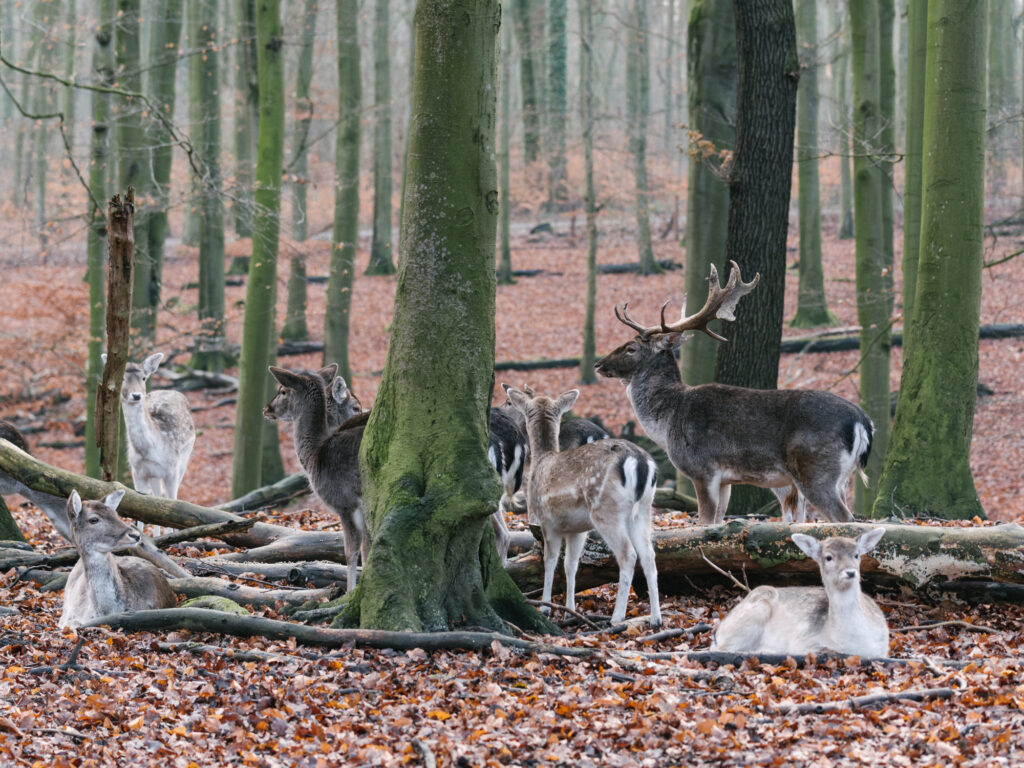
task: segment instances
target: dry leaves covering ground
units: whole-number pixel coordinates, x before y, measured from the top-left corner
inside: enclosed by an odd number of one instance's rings
[[[490,653],[394,652],[349,649],[329,654],[284,643],[206,636],[84,632],[77,669],[65,669],[76,639],[55,629],[61,598],[7,574],[2,577],[4,615],[0,622],[0,765],[332,766],[337,765],[513,765],[592,766],[739,765],[1016,765],[1024,758],[1024,674],[1018,648],[1024,636],[1024,611],[1018,606],[959,604],[915,595],[883,594],[880,600],[893,628],[959,619],[985,631],[950,625],[893,634],[892,655],[936,660],[884,667],[825,660],[807,665],[703,667],[681,660],[678,652],[708,647],[708,632],[648,642],[638,627],[613,635],[578,635],[555,642],[621,650],[583,662],[551,654],[525,655],[496,646]],[[81,258],[54,256],[43,266],[9,253],[0,292],[0,415],[28,427],[36,454],[48,462],[81,471],[82,375],[86,347],[87,305]],[[582,343],[584,245],[562,223],[553,234],[515,237],[514,266],[544,271],[498,291],[497,360],[576,356]],[[979,492],[991,519],[1021,520],[1024,453],[1024,405],[1019,384],[1024,339],[981,342],[981,381],[995,392],[978,401],[972,459]],[[373,400],[385,354],[395,280],[358,277],[353,297],[353,387],[366,406]],[[200,503],[222,502],[228,495],[234,406],[213,407],[220,395],[191,394],[201,432],[181,496]],[[663,300],[681,301],[681,272],[659,276],[603,275],[598,282],[597,347],[606,352],[629,335],[610,312],[614,303],[629,300],[640,317],[654,316]],[[159,350],[182,353],[195,326],[195,253],[181,247],[168,256]],[[855,400],[857,353],[789,355],[780,366],[782,386],[828,388]],[[1024,258],[986,270],[981,322],[1024,322],[1019,294]],[[856,324],[851,244],[826,235],[826,270],[830,305],[845,326]],[[820,714],[784,713],[788,703],[839,702],[867,693],[950,687],[952,698]],[[714,620],[735,601],[736,592],[718,588],[666,600],[666,627],[683,628]],[[578,409],[618,431],[632,417],[620,384],[606,380],[584,389]],[[321,528],[335,521],[308,498],[270,517],[290,524]],[[40,515],[27,505],[14,511],[31,542],[44,550],[60,546]],[[605,223],[600,262],[631,262],[630,234]],[[576,386],[576,369],[531,372],[527,381],[539,391],[552,393]],[[228,288],[229,334],[237,340],[245,288]],[[582,596],[582,611],[609,614],[611,592],[605,587]],[[309,325],[317,337],[323,315],[323,285],[310,285]],[[311,274],[325,274],[329,242],[306,243]],[[658,257],[682,261],[685,254],[668,240],[657,243]],[[1016,237],[993,242],[989,260],[1018,248]],[[187,640],[215,645],[214,652],[189,653],[179,646]],[[796,273],[787,282],[787,315],[795,311]],[[297,469],[288,435],[281,434],[286,466]],[[270,661],[234,657],[250,649],[272,652]],[[295,367],[319,364],[313,355],[282,361]],[[901,355],[894,351],[892,385],[898,387]],[[298,247],[285,241],[281,263]],[[246,253],[248,243],[238,242],[231,252]],[[645,603],[633,601],[630,609],[643,614]]]

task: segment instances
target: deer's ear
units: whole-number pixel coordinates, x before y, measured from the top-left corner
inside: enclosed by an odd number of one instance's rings
[[[337,403],[342,403],[349,398],[349,393],[347,385],[343,377],[338,376],[332,380],[331,391],[332,397]]]
[[[338,363],[332,363],[318,370],[319,375],[328,386],[331,385],[338,373]]]
[[[82,510],[82,500],[76,489],[72,491],[67,503],[67,514],[69,519],[72,520],[76,519]]]
[[[303,379],[298,375],[285,369],[274,366],[268,366],[268,370],[278,383],[289,389],[299,389],[303,383]]]
[[[104,365],[106,364],[107,360],[107,353],[101,353],[101,360]]]
[[[104,498],[103,503],[112,509],[116,510],[125,495],[125,491],[120,489],[109,494]]]
[[[874,549],[887,530],[883,527],[878,527],[861,535],[856,539],[857,545],[857,554],[862,555],[867,553]]]
[[[145,359],[143,363],[143,371],[148,376],[153,374],[158,368],[163,357],[163,353],[154,353]]]
[[[555,405],[558,410],[559,414],[563,414],[569,411],[579,396],[579,390],[573,389],[559,395],[555,402]]]
[[[654,337],[653,343],[656,348],[660,350],[673,350],[689,337],[682,332],[672,332],[674,333],[660,334]]]
[[[503,385],[509,399],[516,408],[522,412],[524,412],[528,405],[530,398],[521,391],[507,385]]]
[[[821,544],[817,539],[806,534],[794,533],[792,537],[793,542],[808,556],[816,561],[819,559],[821,551]]]

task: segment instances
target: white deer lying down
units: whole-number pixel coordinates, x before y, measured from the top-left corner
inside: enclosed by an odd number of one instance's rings
[[[834,537],[822,541],[800,533],[792,534],[793,542],[819,565],[824,587],[798,587],[780,588],[761,586],[749,593],[720,623],[714,634],[712,650],[785,654],[801,656],[814,652],[828,651],[874,658],[888,656],[889,633],[885,617],[875,601],[860,590],[860,558],[875,547],[885,532],[880,526],[856,538]]]
[[[506,385],[506,391],[513,405],[525,415],[531,455],[531,464],[527,495],[530,514],[542,527],[544,542],[544,583],[542,600],[551,601],[553,578],[563,540],[567,543],[564,564],[566,580],[566,607],[575,609],[575,576],[588,531],[595,529],[601,534],[619,564],[619,584],[612,620],[619,623],[624,619],[636,562],[639,558],[648,585],[652,626],[661,626],[661,617],[654,550],[651,541],[651,504],[653,500],[657,468],[652,458],[642,449],[626,440],[616,439],[598,440],[564,452],[558,451],[561,416],[572,407],[579,394],[578,390],[567,391],[554,400],[543,396],[533,398]]]
[[[58,627],[78,627],[104,615],[129,611],[175,607],[176,597],[164,575],[151,562],[132,556],[115,556],[113,552],[134,547],[142,539],[139,531],[122,520],[115,511],[125,492],[116,490],[101,501],[82,501],[77,491],[73,491],[67,503],[67,516],[70,523],[72,539],[81,556],[70,573],[65,589],[63,611]]]

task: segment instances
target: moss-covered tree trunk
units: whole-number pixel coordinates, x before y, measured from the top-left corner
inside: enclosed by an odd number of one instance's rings
[[[274,312],[284,138],[284,44],[278,0],[262,0],[257,7],[257,48],[260,102],[257,150],[256,188],[254,193],[253,242],[245,305],[233,458],[232,495],[236,497],[261,486],[264,423],[262,409],[266,402],[271,379],[267,371],[269,355],[275,332]]]
[[[508,285],[515,283],[511,259],[510,234],[510,211],[511,207],[510,186],[511,100],[511,47],[512,43],[511,22],[507,17],[502,26],[500,55],[501,69],[500,81],[501,104],[499,113],[500,127],[499,174],[500,179],[499,248],[499,260],[497,270],[497,284]]]
[[[345,617],[347,622],[367,628],[423,631],[442,630],[466,624],[498,628],[503,617],[524,628],[550,627],[525,601],[498,561],[490,518],[501,491],[486,456],[495,334],[495,231],[499,204],[494,162],[496,61],[495,48],[500,19],[499,0],[476,0],[462,4],[462,13],[452,13],[449,0],[421,0],[416,11],[416,73],[394,323],[384,373],[362,444],[361,459],[364,500],[372,542],[369,559]]]
[[[221,148],[219,50],[218,37],[218,4],[213,0],[193,0],[196,6],[190,38],[198,48],[198,76],[192,81],[196,90],[191,97],[200,103],[204,119],[193,133],[198,167],[203,171],[197,187],[199,222],[199,291],[198,314],[200,330],[192,360],[193,367],[219,373],[223,365],[225,293],[225,265],[223,206],[221,198],[220,152]]]
[[[891,317],[894,307],[894,185],[895,127],[896,123],[895,108],[895,69],[893,47],[895,8],[893,0],[878,0],[879,14],[879,119],[880,126],[878,163],[881,173],[881,185],[884,276],[886,283],[887,312]]]
[[[889,385],[890,343],[889,321],[890,305],[882,189],[884,177],[880,161],[882,126],[881,90],[879,81],[881,70],[879,0],[852,0],[850,8],[853,66],[853,86],[854,196],[856,275],[858,320],[861,330],[860,404],[873,420],[875,430],[867,468],[868,488],[856,483],[855,514],[867,515],[875,498],[878,480],[888,440],[890,413]]]
[[[12,541],[21,542],[25,542],[26,540],[17,523],[14,519],[2,497],[0,497],[0,542]]]
[[[348,353],[351,302],[358,234],[361,83],[357,21],[359,12],[358,0],[337,0],[337,60],[339,88],[339,123],[337,131],[335,166],[335,189],[332,243],[327,290],[324,337],[324,364],[338,363],[340,375],[349,380],[351,376]]]
[[[701,302],[706,294],[710,264],[715,263],[720,274],[728,274],[724,256],[728,221],[729,191],[720,172],[720,151],[732,152],[735,140],[737,66],[735,24],[732,0],[694,0],[689,21],[687,58],[689,126],[698,138],[692,146],[688,177],[686,231],[686,266],[684,274],[684,289],[692,304]],[[692,386],[713,381],[718,342],[702,334],[696,334],[681,347],[681,368],[684,381]]]
[[[907,55],[905,163],[903,204],[904,212],[902,271],[902,306],[904,326],[908,326],[913,313],[921,228],[922,171],[923,157],[922,150],[923,134],[927,23],[927,0],[909,0],[907,11],[908,40]],[[904,338],[904,354],[907,354],[908,339]]]
[[[252,233],[253,203],[253,159],[258,119],[259,89],[256,44],[255,0],[236,0],[238,44],[234,50],[236,83],[235,94],[234,127],[235,180],[233,212],[236,235],[240,238],[249,237]],[[240,263],[237,268],[233,263],[231,272],[246,271]]]
[[[797,311],[791,323],[794,327],[808,327],[836,323],[836,317],[829,311],[826,298],[822,262],[821,216],[819,187],[818,108],[818,77],[820,53],[817,38],[817,25],[816,0],[797,0],[797,27],[800,61],[800,77],[797,95],[797,144],[799,236],[799,283]]]
[[[107,240],[107,213],[93,202],[106,199],[106,173],[110,155],[109,144],[110,95],[95,91],[91,93],[92,107],[89,181],[91,194],[87,240],[87,269],[89,292],[89,335],[86,377],[86,412],[85,457],[86,474],[92,477],[100,477],[100,449],[97,433],[96,394],[103,372],[102,352],[104,348],[106,303],[105,282],[105,255]],[[113,0],[102,0],[99,7],[99,22],[95,30],[92,66],[94,83],[102,87],[110,87],[114,79],[113,31],[114,5]]]
[[[295,83],[294,122],[292,133],[292,159],[290,164],[292,183],[292,238],[299,243],[306,242],[308,235],[307,188],[309,183],[308,174],[308,143],[314,108],[314,103],[310,96],[313,68],[314,43],[318,6],[318,0],[304,0],[301,22],[301,39]],[[307,297],[307,276],[305,247],[301,247],[290,257],[286,315],[281,334],[282,339],[294,341],[307,340],[309,336],[306,319]]]
[[[594,181],[593,144],[594,115],[593,100],[593,47],[595,43],[592,8],[588,2],[578,3],[581,46],[580,53],[580,119],[584,159],[584,179],[583,202],[586,225],[587,253],[587,274],[583,339],[583,350],[580,365],[580,384],[593,384],[596,380],[594,365],[596,357],[595,322],[596,300],[596,258],[598,237],[596,196]]]
[[[164,258],[164,246],[168,233],[168,211],[170,204],[171,171],[175,144],[165,123],[154,117],[148,121],[146,128],[152,172],[151,204],[148,220],[146,251],[151,262],[149,294],[156,297],[151,308],[155,326],[162,288],[162,277]],[[150,25],[149,47],[149,72],[148,91],[155,106],[167,121],[173,121],[175,109],[177,64],[180,57],[180,41],[183,17],[183,0],[168,0],[159,4],[159,11]],[[219,119],[219,109],[215,116]]]
[[[737,0],[734,5],[738,66],[736,148],[728,173],[729,209],[725,258],[736,261],[748,281],[756,272],[761,274],[759,286],[747,299],[728,331],[729,343],[719,344],[714,379],[722,383],[768,390],[777,387],[779,352],[782,332],[786,245],[794,147],[798,63],[793,6],[791,0]],[[730,513],[751,514],[772,498],[768,492],[747,486],[736,486],[731,496]],[[706,293],[693,296],[699,302]]]
[[[654,257],[650,229],[649,199],[650,195],[647,167],[647,121],[650,97],[649,48],[647,21],[646,0],[635,0],[632,10],[626,64],[626,97],[629,145],[632,156],[635,187],[634,207],[636,224],[636,243],[640,275],[648,275],[662,272]]]
[[[390,43],[389,0],[376,0],[376,8],[374,32],[374,112],[375,128],[373,140],[374,174],[374,194],[373,227],[370,257],[366,271],[367,275],[391,275],[396,271],[392,256],[392,151],[391,124]]]
[[[1014,16],[1020,14],[1015,9],[1013,0],[989,0],[988,15],[988,83],[988,153],[991,160],[988,166],[988,173],[996,192],[1003,192],[1007,176],[1007,163],[1011,142],[1013,120],[1018,119],[1019,114],[1013,89],[1014,73],[1014,62],[1013,51],[1018,44],[1014,32]]]
[[[566,35],[567,7],[566,0],[548,0],[548,109],[547,113],[549,134],[548,149],[548,193],[547,208],[552,211],[563,210],[568,203],[568,194],[566,164],[567,96],[567,39]]]
[[[536,161],[540,151],[540,116],[538,106],[535,59],[536,54],[531,33],[531,0],[514,0],[514,6],[511,16],[514,23],[519,53],[520,87],[522,104],[521,111],[523,123],[523,162],[527,165]]]
[[[894,512],[965,519],[984,514],[974,485],[969,456],[976,397],[984,215],[985,124],[985,0],[932,0],[928,8],[926,83],[924,105],[922,225],[914,313],[909,328],[910,344],[905,353],[899,400],[890,448],[887,454],[874,510],[877,516]]]
[[[853,190],[851,164],[852,159],[850,129],[851,125],[851,108],[849,102],[849,87],[851,76],[850,34],[847,14],[844,9],[840,11],[838,18],[842,19],[841,48],[834,65],[836,120],[839,144],[840,182],[840,221],[838,233],[838,239],[850,239],[854,237],[853,198]]]
[[[76,70],[77,38],[78,33],[77,0],[65,0],[63,11],[66,21],[63,31],[64,59],[63,75],[70,82],[76,82],[77,77]],[[76,108],[77,89],[73,87],[65,87],[63,94],[63,105],[62,109],[65,134],[73,152],[75,146]]]

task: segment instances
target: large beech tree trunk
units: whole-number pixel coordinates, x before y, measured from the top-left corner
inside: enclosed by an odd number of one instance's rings
[[[395,312],[385,369],[362,444],[361,463],[364,503],[372,546],[361,580],[341,621],[366,628],[409,630],[444,630],[463,623],[500,628],[504,617],[525,629],[549,630],[552,626],[531,608],[500,566],[490,521],[501,491],[487,458],[488,416],[494,360],[495,241],[498,201],[494,160],[496,60],[495,50],[500,19],[499,0],[473,0],[454,16],[445,0],[421,0],[415,14],[416,62]]]

